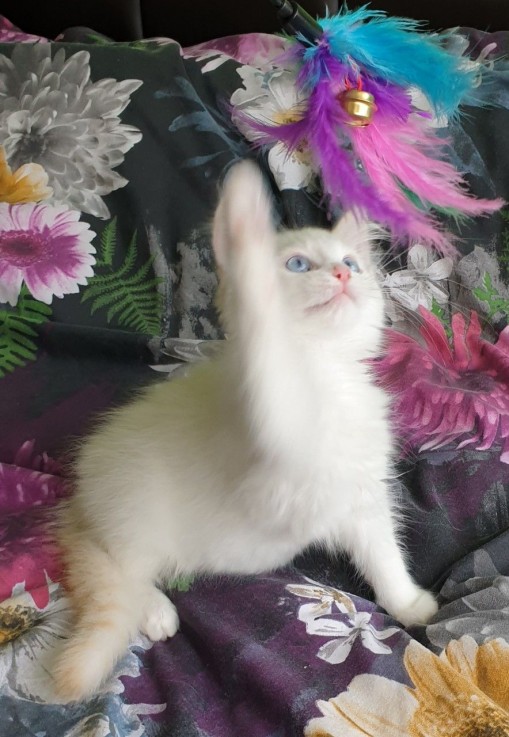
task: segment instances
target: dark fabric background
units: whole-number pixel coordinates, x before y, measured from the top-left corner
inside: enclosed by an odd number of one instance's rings
[[[0,12],[25,31],[52,38],[70,26],[87,26],[112,38],[121,41],[153,36],[170,36],[184,46],[232,34],[254,32],[274,32],[278,30],[276,15],[268,0],[88,0],[81,2],[66,0],[48,0],[39,4],[31,0],[1,0]],[[384,10],[390,13],[429,21],[430,26],[435,29],[459,26],[466,26],[492,31],[509,29],[509,3],[504,0],[373,0],[370,7]],[[336,0],[301,0],[300,5],[313,15],[323,15],[326,7],[330,12],[336,12],[341,4]],[[363,1],[347,3],[350,9],[366,3]]]
[[[130,40],[153,36],[167,36],[175,39],[184,46],[232,34],[254,32],[274,32],[279,30],[276,12],[267,0],[87,0],[83,2],[64,0],[49,0],[38,5],[31,0],[1,0],[0,12],[26,32],[54,38],[59,33],[72,26],[87,26],[118,41]],[[338,8],[337,0],[301,0],[301,5],[314,16],[324,15],[326,7],[330,12],[336,12]]]

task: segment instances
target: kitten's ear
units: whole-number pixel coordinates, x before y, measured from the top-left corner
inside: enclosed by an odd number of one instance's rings
[[[233,167],[227,176],[213,222],[212,241],[216,260],[220,268],[224,268],[228,261],[230,250],[245,246],[249,241],[258,242],[268,237],[272,238],[275,232],[272,221],[272,211],[271,202],[261,172],[255,164],[249,161],[243,161]]]
[[[355,249],[360,253],[364,253],[369,259],[374,243],[385,236],[385,232],[382,227],[363,218],[360,214],[353,210],[350,210],[345,213],[335,225],[332,232],[338,239],[347,246]]]

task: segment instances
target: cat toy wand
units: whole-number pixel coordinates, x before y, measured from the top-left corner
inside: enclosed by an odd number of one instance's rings
[[[476,95],[481,81],[489,83],[490,71],[488,66],[457,53],[449,45],[455,31],[432,34],[424,32],[417,21],[388,15],[365,5],[350,12],[345,5],[338,14],[315,20],[294,0],[269,0],[288,36],[288,49],[279,61],[281,68],[292,69],[295,75],[295,88],[300,101],[284,122],[244,118],[258,146],[272,146],[282,143],[290,155],[299,156],[304,151],[320,178],[325,200],[332,209],[355,209],[389,229],[395,243],[419,242],[443,252],[454,251],[454,236],[443,228],[445,223],[494,212],[504,204],[500,199],[479,199],[471,195],[465,180],[452,161],[447,141],[437,133],[435,120],[460,121],[460,105],[484,106],[484,97]]]
[[[323,32],[321,27],[302,7],[292,0],[268,0],[277,10],[277,15],[282,24],[282,28],[289,34],[299,37],[300,36],[311,42],[315,42],[321,37]]]

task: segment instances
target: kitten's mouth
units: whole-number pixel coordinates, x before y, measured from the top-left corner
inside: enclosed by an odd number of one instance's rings
[[[343,289],[337,291],[328,299],[326,301],[315,304],[307,308],[308,310],[312,312],[332,307],[341,303],[346,299],[354,302],[352,295],[343,288]]]

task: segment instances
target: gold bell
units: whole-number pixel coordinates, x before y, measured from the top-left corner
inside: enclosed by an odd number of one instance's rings
[[[343,108],[351,118],[346,122],[350,125],[359,127],[368,125],[371,121],[377,109],[374,96],[370,93],[359,89],[349,89],[342,93],[340,100]]]

